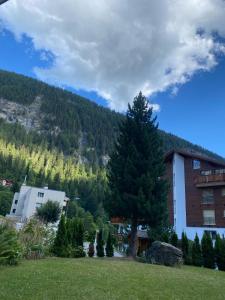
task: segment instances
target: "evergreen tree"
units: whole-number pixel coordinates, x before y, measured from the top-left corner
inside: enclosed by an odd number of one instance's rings
[[[204,267],[214,269],[215,267],[215,261],[213,245],[212,239],[210,234],[205,232],[203,235],[201,243],[202,250],[203,264]]]
[[[224,238],[222,239],[219,234],[217,234],[215,244],[215,257],[217,266],[219,270],[224,271],[225,271],[225,242]]]
[[[194,241],[192,245],[192,264],[195,266],[201,266],[202,264],[202,255],[201,248],[199,240],[197,233],[196,233]]]
[[[114,255],[113,241],[112,236],[110,230],[109,232],[106,245],[106,256],[109,257],[113,257]]]
[[[125,120],[120,127],[120,134],[113,153],[109,162],[108,175],[110,190],[110,195],[105,205],[111,216],[123,217],[131,223],[130,255],[136,258],[137,249],[136,242],[138,225],[148,224],[152,228],[160,227],[167,220],[167,205],[166,201],[167,193],[167,184],[163,178],[164,170],[163,154],[156,124],[156,120],[146,98],[141,93],[134,99],[133,106],[129,105]]]
[[[177,247],[178,241],[178,237],[176,233],[177,232],[173,232],[171,236],[171,238],[170,242],[173,246]]]
[[[56,256],[63,257],[67,257],[69,254],[68,241],[66,224],[64,215],[62,215],[59,223],[57,232],[53,247],[53,252]]]
[[[183,254],[183,259],[185,264],[189,264],[189,243],[186,233],[182,232],[181,246]]]
[[[97,255],[99,257],[104,257],[104,247],[103,232],[101,228],[97,236],[97,247],[96,245]]]

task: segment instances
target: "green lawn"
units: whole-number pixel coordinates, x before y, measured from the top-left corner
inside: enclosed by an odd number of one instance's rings
[[[95,299],[99,300],[118,299],[141,299],[164,299],[168,300],[177,299],[213,299],[217,300],[221,299],[225,299],[225,272],[223,272],[192,267],[171,268],[139,263],[126,260],[106,259],[91,259],[87,258],[79,259],[63,259],[52,258],[34,261],[23,261],[18,267],[0,267],[0,300],[11,299],[15,300],[19,299],[28,300],[45,299]]]

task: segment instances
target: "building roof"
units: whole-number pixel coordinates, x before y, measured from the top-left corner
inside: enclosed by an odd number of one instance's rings
[[[220,166],[225,167],[225,159],[224,161],[221,157],[221,161],[220,159],[215,159],[211,157],[207,156],[207,155],[200,152],[195,151],[191,149],[174,149],[166,153],[165,157],[165,161],[172,159],[173,155],[176,153],[182,155],[180,156],[196,158],[197,159],[207,161],[212,163],[216,165],[222,167]]]

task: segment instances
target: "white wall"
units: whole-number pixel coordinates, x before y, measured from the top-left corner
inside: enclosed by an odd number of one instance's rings
[[[57,201],[62,209],[65,204],[65,192],[46,189],[44,188],[38,188],[26,186],[23,185],[20,190],[20,193],[15,193],[11,209],[10,216],[21,217],[22,220],[25,219],[32,217],[36,212],[37,205],[38,203],[41,205],[45,203],[49,200],[56,201],[56,203]],[[38,193],[42,193],[45,195],[42,197],[38,197]],[[19,200],[17,204],[15,204],[15,200]],[[13,209],[17,209],[15,213],[13,213]]]
[[[173,197],[174,219],[174,229],[176,232],[178,236],[178,238],[181,238],[182,232],[185,231],[186,227],[186,206],[185,185],[185,177],[184,162],[184,158],[180,155],[176,153],[174,154],[173,163]]]

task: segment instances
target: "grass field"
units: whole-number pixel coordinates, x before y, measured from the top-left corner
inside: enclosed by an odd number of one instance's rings
[[[79,259],[63,259],[52,258],[34,261],[23,261],[18,267],[0,267],[0,300],[12,299],[15,300],[20,299],[24,300],[49,299],[94,299],[98,300],[119,299],[141,299],[164,299],[168,300],[177,299],[213,299],[217,300],[221,299],[225,299],[225,272],[204,269],[202,268],[189,267],[173,268],[144,264],[126,260],[106,259],[91,259],[87,258]]]

